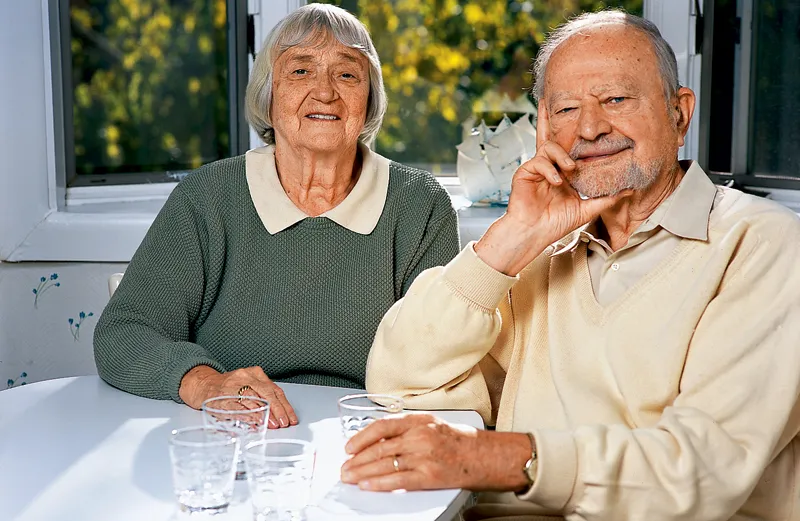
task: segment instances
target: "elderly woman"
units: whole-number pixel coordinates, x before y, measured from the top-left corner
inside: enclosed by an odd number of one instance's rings
[[[363,388],[368,352],[381,317],[407,290],[418,272],[450,261],[459,250],[457,218],[446,192],[430,174],[386,160],[368,148],[380,128],[386,105],[379,59],[366,29],[354,16],[334,6],[311,4],[294,11],[274,28],[255,62],[246,96],[248,120],[267,146],[202,167],[178,184],[132,259],[123,280],[99,320],[93,341],[99,375],[114,387],[146,397],[182,401],[195,409],[212,396],[254,394],[271,401],[270,427],[294,425],[298,419],[276,381]]]

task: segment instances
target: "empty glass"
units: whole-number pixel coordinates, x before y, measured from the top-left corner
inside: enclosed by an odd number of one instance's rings
[[[247,445],[243,452],[255,521],[305,521],[305,509],[310,501],[311,486],[316,458],[314,446],[310,442],[296,439],[268,439]]]
[[[189,427],[172,431],[169,443],[174,492],[179,502],[181,511],[190,513],[201,512],[214,514],[226,512],[231,501],[239,451],[239,440],[232,434],[223,430],[205,427]]]
[[[399,413],[403,411],[404,404],[401,398],[389,395],[371,394],[346,395],[338,400],[339,416],[345,438],[350,438],[363,428],[375,421],[390,415]]]
[[[206,400],[202,405],[204,424],[209,427],[219,428],[236,435],[240,441],[240,452],[247,444],[265,439],[267,429],[267,423],[269,416],[269,403],[262,398],[251,396],[240,397],[236,396],[221,396]],[[236,480],[245,479],[245,469],[243,460],[240,456],[236,476]]]

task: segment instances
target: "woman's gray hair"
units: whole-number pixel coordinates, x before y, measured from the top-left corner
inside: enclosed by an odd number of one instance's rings
[[[247,87],[245,102],[245,116],[254,130],[266,144],[275,144],[275,138],[270,116],[274,64],[281,54],[292,47],[317,41],[319,35],[330,35],[344,46],[358,50],[368,58],[370,89],[365,124],[359,137],[360,142],[369,144],[374,140],[381,127],[387,106],[380,61],[374,45],[366,28],[357,18],[342,8],[324,4],[311,3],[292,12],[278,23],[268,35],[261,50],[256,57]]]
[[[644,34],[650,42],[657,59],[658,66],[664,87],[664,92],[667,102],[675,96],[680,86],[676,58],[673,50],[669,44],[662,36],[656,25],[649,20],[614,9],[579,15],[558,27],[547,36],[538,53],[533,67],[534,79],[533,94],[536,100],[543,98],[546,71],[549,62],[556,49],[566,41],[588,29],[593,29],[608,25],[620,25],[633,28]]]

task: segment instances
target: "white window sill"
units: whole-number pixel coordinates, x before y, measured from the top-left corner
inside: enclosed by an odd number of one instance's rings
[[[148,185],[70,188],[67,192],[67,205],[63,210],[50,212],[8,256],[7,261],[107,262],[129,262],[166,199],[177,183],[161,183]],[[462,245],[478,239],[493,221],[501,215],[504,209],[496,207],[459,208]],[[453,198],[456,208],[463,207],[465,202],[457,178],[439,178]]]
[[[6,260],[11,261],[106,262],[129,262],[166,199],[177,183],[160,183],[149,185],[73,188],[67,191],[67,205],[64,210],[50,212],[28,235]],[[504,207],[466,207],[467,203],[457,177],[438,178],[448,191],[459,214],[461,240],[462,246],[479,238],[492,223],[504,213]],[[766,196],[800,213],[800,193],[789,190],[773,190]]]
[[[50,212],[33,229],[8,257],[8,261],[22,261],[129,262],[141,241],[172,190],[178,183],[158,183],[160,184],[125,186],[73,188],[67,190],[66,206],[63,210]]]

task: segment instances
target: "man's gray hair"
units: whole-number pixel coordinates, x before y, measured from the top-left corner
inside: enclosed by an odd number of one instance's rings
[[[245,114],[250,125],[266,144],[275,144],[275,139],[270,114],[274,65],[276,60],[289,48],[314,42],[320,36],[331,36],[343,45],[358,50],[368,58],[370,89],[365,124],[359,137],[360,142],[370,144],[380,130],[387,106],[380,61],[374,45],[366,28],[357,18],[345,10],[331,5],[312,3],[295,10],[277,24],[267,37],[262,48],[255,60],[246,91]]]
[[[537,100],[542,98],[544,94],[545,77],[550,59],[558,47],[571,38],[588,30],[610,25],[620,25],[633,28],[644,34],[650,42],[658,62],[658,66],[664,87],[665,98],[669,102],[680,88],[676,58],[673,50],[669,44],[662,36],[656,25],[649,20],[614,9],[591,13],[586,13],[578,16],[561,25],[548,35],[545,41],[540,48],[533,67],[534,77],[533,95]]]

